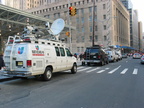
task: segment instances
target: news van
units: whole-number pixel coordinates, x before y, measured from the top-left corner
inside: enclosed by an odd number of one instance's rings
[[[22,38],[19,36],[14,36],[16,37],[10,36],[9,36],[4,53],[4,59],[5,65],[6,67],[4,71],[4,75],[8,76],[17,77],[26,78],[30,76],[34,76],[37,78],[41,78],[45,80],[49,80],[52,78],[52,74],[55,72],[65,71],[67,70],[71,70],[71,73],[74,74],[77,72],[77,61],[65,44],[60,41],[56,40],[51,40],[45,39],[35,38],[35,34],[28,34],[28,35],[23,38]]]

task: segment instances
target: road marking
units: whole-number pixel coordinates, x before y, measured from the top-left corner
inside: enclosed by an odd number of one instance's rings
[[[113,73],[121,67],[121,65],[111,71],[109,72],[108,73],[108,74],[112,74]]]
[[[105,68],[105,70],[101,70],[96,73],[101,73],[109,69],[110,68]]]
[[[82,71],[92,68],[93,67],[89,67],[81,70],[79,70],[79,72]]]
[[[138,73],[138,69],[135,68],[133,72],[134,76],[135,75]]]
[[[76,69],[80,69],[85,67],[79,67]]]
[[[101,70],[96,73],[101,73],[105,71],[106,70]]]
[[[120,74],[125,74],[128,69],[129,68],[127,68],[123,70]]]
[[[96,68],[88,71],[85,73],[89,73],[96,70],[100,69],[100,67],[98,67]]]

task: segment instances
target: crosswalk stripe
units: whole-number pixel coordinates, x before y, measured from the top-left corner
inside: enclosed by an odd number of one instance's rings
[[[135,75],[138,73],[138,69],[135,68],[133,72],[134,76]]]
[[[105,70],[101,70],[96,73],[101,73],[109,69],[110,68],[105,68]]]
[[[127,68],[123,70],[120,74],[125,74],[128,69],[129,68]]]
[[[86,68],[84,67],[77,67],[77,69]]]
[[[101,70],[96,73],[101,73],[105,71],[106,70]]]
[[[109,72],[108,73],[108,74],[112,74],[113,73],[121,67],[121,65],[111,71]]]
[[[96,70],[100,69],[100,67],[98,67],[96,68],[88,71],[85,73],[89,73]]]
[[[88,67],[90,68],[87,68],[79,70],[79,72],[82,71],[92,68],[93,67]]]

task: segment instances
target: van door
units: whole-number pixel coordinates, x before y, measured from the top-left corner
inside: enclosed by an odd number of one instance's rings
[[[25,44],[16,44],[14,47],[11,58],[11,67],[12,65],[11,69],[13,70],[17,70],[17,72],[19,68],[21,70],[26,67],[26,61],[25,61],[27,57],[27,45]]]
[[[61,71],[66,69],[66,64],[65,53],[64,48],[60,47],[59,49],[59,47],[55,47],[56,55],[57,56],[56,59],[56,63],[57,71]]]
[[[67,57],[66,58],[67,69],[71,69],[73,65],[75,59],[76,59],[71,53],[68,48],[65,48],[67,56],[66,54]]]

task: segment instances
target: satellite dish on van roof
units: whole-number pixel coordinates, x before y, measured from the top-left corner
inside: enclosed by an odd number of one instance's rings
[[[64,29],[65,23],[63,19],[59,18],[60,19],[55,20],[51,26],[50,30],[52,35],[57,35]]]

